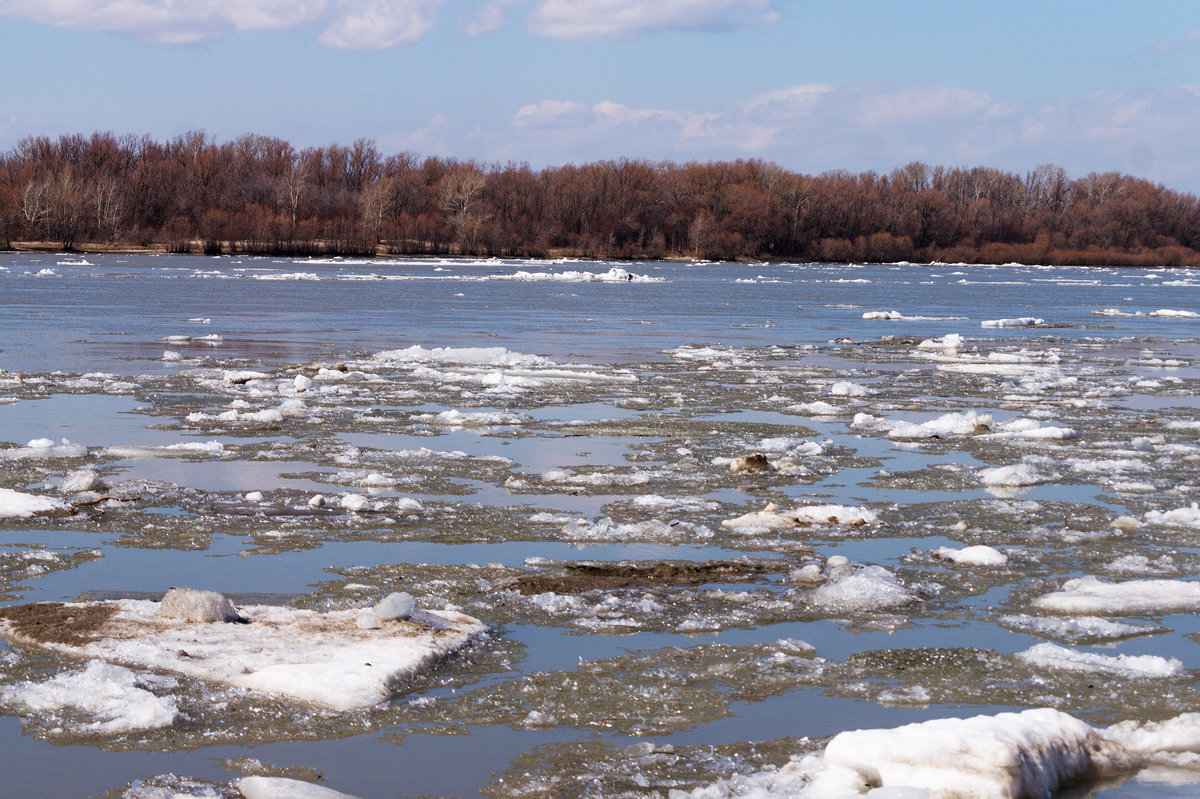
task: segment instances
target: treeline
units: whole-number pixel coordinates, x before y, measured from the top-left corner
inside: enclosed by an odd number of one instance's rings
[[[624,159],[535,170],[524,164],[492,164],[403,153],[385,157],[372,141],[299,149],[280,139],[250,134],[221,144],[199,131],[160,143],[147,136],[103,134],[27,138],[0,157],[0,246],[134,245],[183,252],[270,254],[456,254],[518,256],[564,254],[610,258],[693,257],[838,261],[938,260],[955,262],[1156,265],[1200,264],[1200,200],[1128,175],[1105,173],[1071,179],[1061,167],[1042,165],[1022,176],[989,167],[959,168],[911,163],[888,174],[835,172],[806,176],[760,160],[682,164]]]

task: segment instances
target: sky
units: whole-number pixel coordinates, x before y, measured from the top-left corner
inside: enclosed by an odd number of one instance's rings
[[[276,136],[302,147],[371,139],[384,154],[402,152],[543,167],[621,158],[676,162],[759,158],[808,175],[833,170],[888,172],[913,160],[949,166],[991,166],[1023,174],[1041,164],[1061,165],[1074,177],[1107,170],[1131,174],[1200,195],[1200,4],[1193,0],[1004,0],[455,0],[0,0],[0,149],[10,149],[27,136],[113,131],[167,139],[199,129],[224,142],[246,133]]]

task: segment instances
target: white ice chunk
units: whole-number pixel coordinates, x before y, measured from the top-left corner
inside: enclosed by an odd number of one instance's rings
[[[372,608],[375,617],[381,621],[386,621],[409,618],[415,608],[415,600],[410,594],[402,592],[393,592]]]
[[[853,730],[838,734],[827,744],[824,753],[795,757],[781,768],[731,777],[691,792],[693,799],[934,799],[1027,799],[1057,795],[1059,788],[1134,771],[1158,759],[1168,763],[1173,755],[1200,753],[1200,713],[1187,713],[1162,722],[1125,721],[1106,729],[1096,729],[1060,711],[1044,708],[991,716],[939,719],[888,729]]]
[[[1178,527],[1193,527],[1200,528],[1200,505],[1193,503],[1189,506],[1164,512],[1152,511],[1145,513],[1145,520],[1150,523]]]
[[[1133,678],[1164,678],[1177,676],[1183,673],[1184,669],[1182,662],[1175,658],[1166,658],[1154,655],[1121,655],[1111,656],[1075,650],[1049,643],[1040,643],[1022,652],[1017,653],[1017,657],[1033,666],[1091,673],[1101,673]]]
[[[1125,750],[1085,723],[1057,710],[1045,708],[962,719],[938,719],[891,729],[859,730],[837,734],[824,749],[826,762],[856,771],[868,784],[890,788],[905,786],[924,788],[934,797],[969,797],[973,799],[1008,799],[1051,796],[1060,787],[1087,778],[1115,773],[1128,766],[1130,758]]]
[[[75,444],[64,438],[59,444],[48,438],[38,438],[30,441],[23,447],[5,450],[0,450],[0,459],[15,460],[42,460],[63,458],[64,459],[80,458],[87,455],[88,451],[86,446],[79,444]]]
[[[98,473],[92,469],[80,469],[71,472],[64,476],[58,487],[60,492],[67,494],[72,494],[95,490],[101,485],[101,479]]]
[[[171,587],[164,595],[159,605],[158,614],[163,617],[192,622],[236,622],[242,618],[230,600],[222,594],[213,591],[185,588]]]
[[[91,660],[82,671],[64,672],[43,683],[24,682],[0,689],[0,699],[20,705],[28,712],[51,712],[67,710],[83,714],[90,719],[80,726],[84,732],[110,734],[165,727],[173,724],[179,714],[175,699],[169,696],[159,697],[139,684],[138,675],[128,669],[99,660]]]
[[[236,780],[231,784],[247,799],[357,799],[357,797],[308,782],[280,777],[248,776]]]
[[[871,392],[866,387],[847,381],[840,381],[833,384],[829,387],[829,393],[834,396],[858,397],[867,395]]]
[[[836,573],[831,581],[814,590],[810,598],[812,603],[830,612],[840,613],[890,609],[913,602],[915,598],[895,575],[881,566],[870,565],[840,574]]]
[[[1044,319],[1033,317],[1022,317],[1018,318],[1007,318],[991,320],[985,320],[981,322],[981,327],[993,327],[997,328],[1012,327],[1029,327],[1038,326],[1044,324]]]
[[[393,685],[432,666],[485,631],[480,621],[453,611],[424,612],[438,623],[382,622],[377,629],[361,629],[356,622],[363,612],[356,609],[325,612],[261,605],[245,605],[239,610],[248,623],[191,622],[161,614],[159,602],[129,599],[89,603],[65,603],[63,611],[93,610],[97,618],[75,628],[71,644],[37,637],[38,627],[25,627],[0,617],[0,636],[21,644],[33,645],[83,658],[103,660],[128,667],[166,671],[341,710],[372,706],[389,698]]]
[[[65,510],[69,507],[66,503],[55,498],[42,497],[0,487],[0,518],[28,518],[36,515]]]
[[[984,468],[978,472],[981,482],[986,486],[1011,487],[1023,487],[1036,485],[1046,481],[1047,477],[1041,474],[1028,463],[1021,463],[1007,466]]]
[[[1190,612],[1200,609],[1200,582],[1159,579],[1134,580],[1116,583],[1103,582],[1092,575],[1067,581],[1060,590],[1034,599],[1031,605],[1044,610],[1071,614],[1118,615],[1159,614],[1177,612]]]
[[[985,566],[1002,566],[1007,564],[1009,558],[1001,552],[990,546],[984,545],[977,545],[958,549],[946,547],[941,547],[933,553],[938,557],[946,559],[962,565]]]
[[[722,526],[731,529],[765,529],[770,530],[789,529],[797,526],[820,525],[827,524],[849,526],[861,526],[874,523],[879,519],[873,511],[861,507],[829,504],[800,507],[789,511],[782,511],[773,503],[769,503],[763,510],[748,513],[738,517],[721,521]]]
[[[1200,317],[1200,313],[1186,310],[1166,309],[1159,309],[1149,313],[1149,316],[1168,318],[1196,318]]]

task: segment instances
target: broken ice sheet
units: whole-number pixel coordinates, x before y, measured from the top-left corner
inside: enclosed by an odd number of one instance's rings
[[[790,754],[817,746],[807,738],[786,738],[766,742],[687,746],[642,742],[620,747],[607,741],[587,741],[547,744],[536,747],[516,758],[508,769],[493,776],[492,781],[481,789],[482,795],[499,799],[557,799],[564,796],[640,797],[692,789],[709,784],[715,778],[756,771],[787,760]]]
[[[580,663],[574,670],[535,672],[426,703],[408,703],[406,720],[418,730],[428,724],[430,732],[449,723],[472,725],[506,724],[519,729],[565,727],[631,735],[664,735],[731,715],[733,703],[759,701],[800,686],[819,682],[826,664],[805,641],[787,639],[742,647],[719,644],[698,645],[684,649],[673,647]]]
[[[408,621],[382,622],[367,630],[357,623],[361,610],[318,612],[274,606],[248,605],[239,610],[247,623],[196,621],[163,614],[164,605],[146,600],[114,600],[84,603],[40,603],[0,609],[0,634],[16,643],[35,646],[76,657],[102,660],[130,667],[157,670],[340,711],[371,707],[389,698],[394,685],[426,669],[483,634],[485,627],[475,619],[447,610],[436,615],[447,624],[438,630]]]

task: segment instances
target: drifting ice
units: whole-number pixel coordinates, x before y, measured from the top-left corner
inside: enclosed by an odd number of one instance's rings
[[[1200,751],[1200,714],[1188,713],[1160,723],[1123,722],[1100,730],[1057,710],[1044,708],[991,716],[939,719],[894,728],[847,731],[836,735],[820,754],[798,757],[777,770],[737,776],[693,791],[693,799],[849,799],[863,796],[918,797],[925,799],[1029,799],[1052,796],[1061,788],[1086,781],[1128,773],[1176,753]],[[672,799],[684,795],[673,791]]]
[[[220,593],[175,588],[160,602],[130,599],[82,603],[42,603],[0,609],[0,636],[18,643],[33,645],[81,658],[101,660],[125,666],[165,671],[286,697],[339,710],[372,706],[387,699],[396,683],[419,672],[483,634],[485,625],[473,618],[453,611],[413,611],[410,620],[384,621],[367,630],[357,624],[361,610],[320,612],[265,605],[250,605],[237,609]]]

